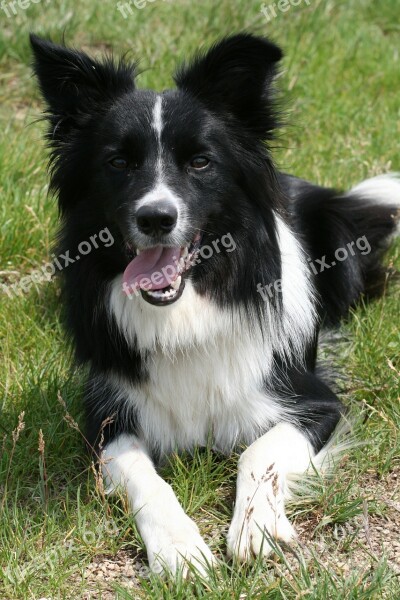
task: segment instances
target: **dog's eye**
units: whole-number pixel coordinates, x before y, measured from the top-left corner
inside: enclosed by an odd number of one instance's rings
[[[127,168],[128,164],[127,160],[119,156],[116,156],[109,161],[109,164],[115,169],[119,170],[123,170]]]
[[[204,169],[208,166],[210,162],[208,158],[204,156],[195,156],[190,162],[190,166],[196,170],[200,170]]]

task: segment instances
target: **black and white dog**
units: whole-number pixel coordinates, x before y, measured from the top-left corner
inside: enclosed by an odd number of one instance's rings
[[[48,140],[51,151],[51,185],[58,197],[62,220],[59,241],[60,252],[74,256],[82,241],[93,240],[105,228],[115,242],[79,256],[63,273],[67,327],[73,338],[78,361],[91,366],[85,396],[88,441],[101,455],[102,470],[109,489],[124,486],[154,572],[173,571],[190,562],[203,571],[213,559],[194,522],[184,513],[170,486],[158,475],[153,464],[175,450],[189,450],[209,443],[223,453],[245,448],[240,457],[235,507],[227,539],[228,553],[242,561],[270,552],[269,538],[288,542],[296,535],[284,511],[288,474],[301,474],[321,454],[341,418],[342,406],[336,395],[315,373],[319,328],[337,324],[362,295],[380,294],[384,278],[381,257],[396,230],[400,196],[400,180],[394,175],[384,175],[365,181],[346,193],[324,188],[276,171],[268,149],[278,123],[274,79],[282,50],[266,39],[242,33],[224,39],[180,68],[175,77],[177,88],[159,93],[135,88],[135,64],[108,58],[101,63],[80,52],[31,35],[35,71],[47,106]]]

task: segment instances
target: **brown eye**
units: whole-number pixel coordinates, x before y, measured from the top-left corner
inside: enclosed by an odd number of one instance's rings
[[[206,168],[209,164],[210,162],[208,158],[204,156],[199,156],[195,157],[191,160],[190,165],[191,167],[197,170],[201,170]]]
[[[119,170],[123,170],[127,168],[128,164],[126,160],[124,158],[120,157],[113,157],[109,162],[110,165],[115,169]]]

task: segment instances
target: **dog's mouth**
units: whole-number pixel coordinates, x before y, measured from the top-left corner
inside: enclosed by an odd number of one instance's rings
[[[195,263],[201,244],[201,235],[198,231],[190,244],[182,247],[172,247],[160,245],[145,249],[134,249],[132,245],[127,245],[127,254],[131,260],[125,270],[123,277],[123,291],[130,297],[141,294],[142,298],[151,304],[158,306],[170,305],[181,297],[185,286],[185,278]]]

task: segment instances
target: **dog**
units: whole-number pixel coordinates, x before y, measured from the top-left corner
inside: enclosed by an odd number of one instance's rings
[[[83,240],[93,239],[106,228],[114,242],[81,254],[63,270],[63,295],[67,330],[72,337],[78,363],[89,367],[84,397],[88,444],[99,458],[108,492],[123,488],[147,551],[150,568],[157,573],[174,573],[191,565],[204,575],[215,560],[194,522],[184,512],[170,486],[159,475],[155,466],[172,452],[210,445],[223,454],[239,451],[236,500],[227,539],[228,555],[242,562],[270,554],[275,540],[291,543],[296,534],[285,513],[289,475],[300,477],[324,452],[345,411],[336,393],[315,371],[320,328],[336,327],[360,299],[380,295],[386,277],[381,258],[399,227],[400,180],[396,174],[385,174],[365,181],[345,192],[319,186],[276,170],[270,152],[281,114],[275,82],[282,50],[267,39],[246,32],[225,37],[183,65],[175,73],[176,89],[157,92],[135,88],[136,64],[108,57],[99,62],[82,52],[31,35],[34,69],[47,109],[51,186],[58,199],[61,216],[58,250],[73,257]]]

